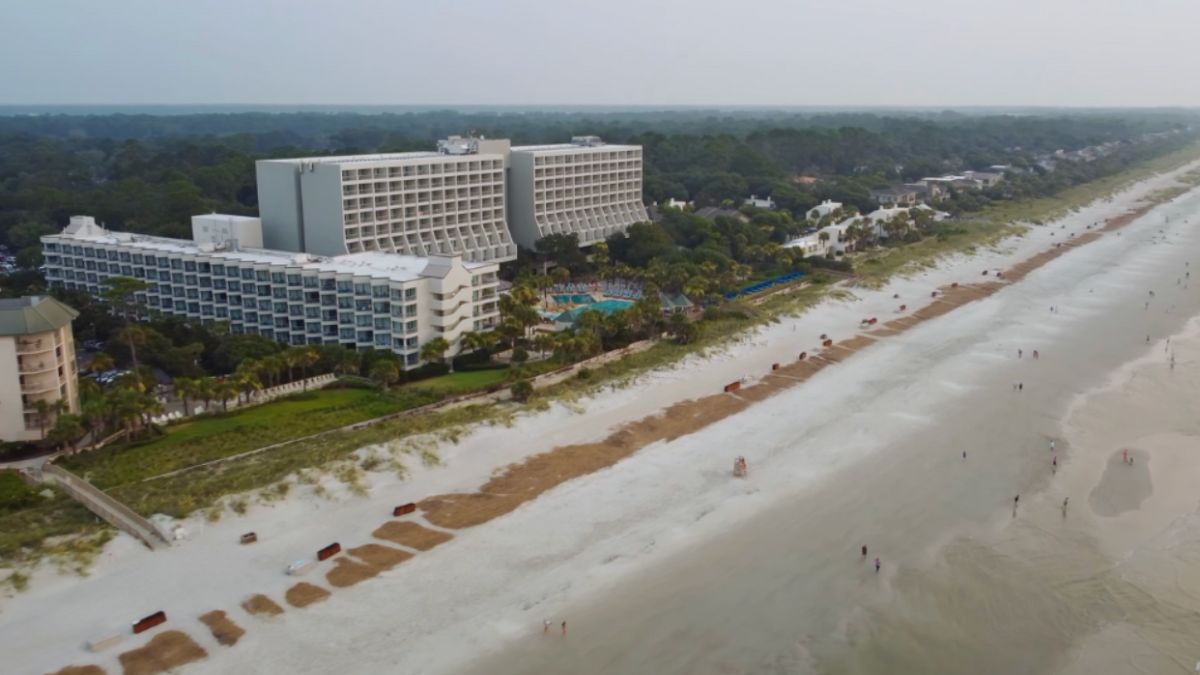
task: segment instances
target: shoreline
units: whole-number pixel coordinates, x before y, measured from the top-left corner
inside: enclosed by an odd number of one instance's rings
[[[1034,269],[1099,238],[1102,233],[1095,231],[1082,235],[1066,245],[1037,253],[1038,263],[1030,265],[1028,259],[1011,267],[1012,275],[1005,284],[977,283],[948,288],[932,303],[913,312],[907,317],[884,322],[876,331],[837,343],[818,358],[782,365],[780,370],[767,373],[734,396],[722,394],[670,404],[664,414],[651,414],[608,433],[604,441],[559,445],[557,450],[527,458],[519,475],[509,472],[492,479],[475,497],[449,491],[421,501],[425,514],[418,521],[444,530],[468,527],[512,511],[565,482],[611,467],[625,458],[650,445],[664,443],[689,435],[795,386],[868,346],[927,322],[1019,282]],[[712,362],[713,356],[692,358],[667,370],[667,375],[678,374],[701,362]],[[841,307],[829,312],[846,318],[863,312],[847,302],[828,302]],[[929,282],[910,278],[893,285],[907,287],[904,297],[915,297],[916,288]],[[1135,220],[1139,213],[1118,215],[1105,231],[1115,230]],[[754,364],[768,363],[778,355],[759,350]],[[759,329],[746,342],[781,330]],[[242,619],[252,636],[261,628],[251,620]],[[421,554],[406,564],[401,569],[424,565]],[[736,358],[739,349],[735,347],[714,358]],[[986,255],[955,261],[964,268]],[[616,399],[630,399],[630,392],[613,392]],[[892,302],[882,296],[873,302],[879,307]],[[236,597],[223,597],[222,602],[236,604]],[[622,400],[618,406],[636,405],[636,401]],[[1153,208],[1152,204],[1139,209],[1142,214]],[[386,573],[381,568],[369,577]],[[1185,167],[1170,173],[1182,173]],[[547,457],[561,451],[563,455]]]

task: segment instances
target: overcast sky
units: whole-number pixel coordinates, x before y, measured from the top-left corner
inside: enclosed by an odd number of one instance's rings
[[[0,104],[37,103],[505,104],[932,105],[1200,105],[1200,0],[591,0],[0,0]]]

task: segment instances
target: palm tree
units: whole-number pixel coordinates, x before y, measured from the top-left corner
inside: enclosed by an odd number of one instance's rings
[[[299,347],[292,358],[301,369],[303,377],[303,390],[307,391],[307,381],[309,374],[309,369],[320,361],[320,355],[316,349],[310,346]]]
[[[279,377],[285,367],[285,363],[281,354],[277,353],[265,357],[260,361],[261,367],[261,372],[266,375],[271,386],[277,385]]]
[[[445,358],[445,354],[450,348],[450,344],[442,337],[435,337],[421,346],[419,354],[421,359],[428,362],[443,362]]]
[[[138,324],[133,323],[129,323],[117,333],[117,339],[129,348],[134,373],[139,373],[140,369],[137,354],[137,347],[146,343],[148,338],[148,334],[145,328]]]
[[[261,390],[262,384],[259,375],[261,368],[261,363],[253,360],[247,360],[240,363],[232,376],[234,380],[238,385],[239,389],[245,396],[245,402],[248,402],[250,393]]]
[[[80,437],[84,431],[83,419],[79,415],[71,414],[63,414],[58,416],[53,427],[48,435],[47,439],[64,450],[74,441]]]
[[[334,367],[335,372],[341,375],[357,374],[360,369],[360,358],[358,353],[350,350],[346,350],[338,355]]]
[[[555,344],[555,339],[553,334],[544,332],[538,332],[533,339],[533,345],[539,354],[539,358],[544,358],[546,352],[552,350]]]
[[[490,348],[494,340],[494,336],[489,333],[471,331],[463,334],[460,340],[460,344],[467,350],[474,353]]]
[[[104,352],[97,352],[91,358],[87,364],[86,369],[89,372],[98,374],[107,371],[112,370],[115,366],[113,358],[108,354]]]
[[[193,411],[190,402],[195,396],[198,389],[198,380],[191,378],[182,377],[174,379],[174,395],[182,401],[185,416],[190,416]]]
[[[50,412],[54,409],[54,404],[44,399],[38,399],[34,401],[34,405],[37,415],[39,430],[39,436],[44,439],[46,436],[46,428],[48,424]]]
[[[229,400],[238,397],[240,392],[236,383],[229,379],[224,379],[214,383],[214,391],[215,397],[221,402],[223,413],[228,411],[227,405]]]
[[[395,383],[399,378],[399,369],[396,363],[389,359],[379,359],[372,365],[370,373],[371,377],[380,387],[382,391],[386,392],[391,384]]]
[[[210,378],[204,378],[196,381],[196,386],[194,396],[203,401],[206,414],[210,411],[210,402],[216,397],[215,386],[215,381]]]

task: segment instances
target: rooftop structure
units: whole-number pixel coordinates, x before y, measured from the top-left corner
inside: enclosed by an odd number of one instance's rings
[[[62,412],[77,413],[79,409],[76,363],[71,323],[78,312],[49,296],[33,296],[0,300],[0,441],[30,441],[42,439]]]

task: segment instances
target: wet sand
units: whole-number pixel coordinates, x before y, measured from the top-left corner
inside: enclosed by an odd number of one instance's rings
[[[1193,195],[1147,217],[1146,222],[1093,244],[1109,252],[1081,265],[1064,259],[1030,272],[1023,282],[957,312],[955,325],[929,324],[892,338],[915,363],[864,391],[835,424],[810,426],[782,411],[805,398],[788,393],[761,404],[778,414],[772,431],[739,427],[737,415],[705,432],[707,445],[786,442],[750,468],[765,485],[794,474],[797,488],[786,500],[685,549],[651,569],[560,608],[573,627],[569,638],[545,640],[533,632],[502,652],[482,657],[471,673],[1061,673],[1191,672],[1200,655],[1200,443],[1200,417],[1200,335],[1184,324],[1200,312],[1200,290],[1177,285],[1200,246],[1200,234],[1179,221],[1200,218],[1200,199]],[[804,481],[804,461],[832,448],[870,444],[873,430],[894,431],[896,418],[913,421],[909,434],[887,433],[888,445],[812,484]],[[1130,447],[1133,465],[1121,463],[1121,447]],[[884,566],[878,575],[868,561],[879,555]],[[1177,367],[1166,366],[1170,348],[1176,351]],[[1159,289],[1145,309],[1149,289]]]

